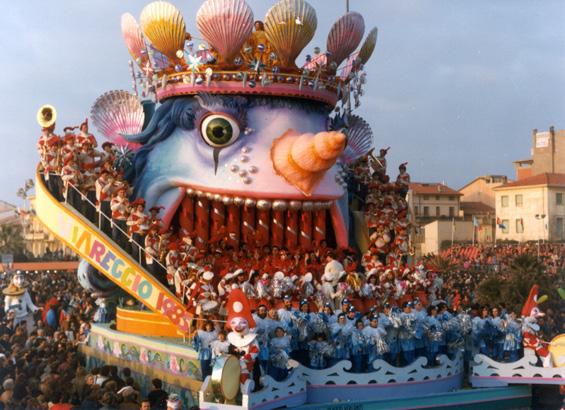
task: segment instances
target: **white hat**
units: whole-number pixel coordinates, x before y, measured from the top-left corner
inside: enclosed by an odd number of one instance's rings
[[[408,268],[407,268],[403,271],[403,275],[410,273],[412,271]]]
[[[372,276],[376,275],[377,274],[377,270],[376,268],[372,268],[367,274],[366,279],[368,279]]]
[[[313,278],[313,276],[311,272],[308,272],[304,275],[303,280],[305,282],[311,282]]]
[[[295,282],[298,278],[298,276],[296,275],[294,275],[290,278],[291,282]]]
[[[209,281],[213,279],[214,275],[214,273],[210,271],[206,271],[202,276],[204,280]]]
[[[226,281],[232,279],[233,275],[233,273],[229,272],[224,276],[224,278]]]
[[[264,273],[262,276],[262,279],[267,279],[269,278],[269,274],[268,273]]]
[[[285,277],[284,273],[281,271],[276,271],[274,275],[274,279],[281,280]]]
[[[338,280],[346,276],[347,276],[347,272],[346,271],[342,271],[339,273]]]
[[[234,272],[232,277],[234,277],[234,278],[238,276],[243,273],[244,273],[244,270],[240,268],[241,269],[238,269]]]

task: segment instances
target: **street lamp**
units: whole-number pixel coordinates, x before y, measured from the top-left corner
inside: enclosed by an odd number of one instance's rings
[[[546,214],[535,214],[535,218],[538,220],[542,221],[542,236],[545,230],[545,226],[544,222],[543,222],[546,216]],[[539,260],[540,252],[540,239],[538,236],[537,249],[537,256]]]

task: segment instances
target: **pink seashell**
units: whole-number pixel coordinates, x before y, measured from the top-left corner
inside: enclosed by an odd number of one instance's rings
[[[139,148],[139,144],[131,143],[125,140],[124,135],[132,135],[141,132],[145,117],[142,105],[135,96],[124,90],[115,90],[105,93],[96,100],[91,109],[90,116],[92,121],[97,129],[109,140],[119,145],[125,145],[131,149]]]
[[[146,46],[142,32],[135,18],[130,13],[124,13],[121,18],[121,28],[123,37],[129,52],[133,59],[142,67],[148,58],[146,51]]]
[[[254,22],[253,13],[251,9],[244,0],[207,0],[202,5],[198,11],[196,20],[198,29],[204,38],[214,49],[218,51],[220,57],[223,62],[230,63],[239,52],[243,44],[249,37],[252,34]]]
[[[329,32],[327,40],[327,49],[330,54],[329,61],[334,62],[339,66],[357,47],[361,41],[365,30],[364,18],[357,12],[349,12],[335,22]]]

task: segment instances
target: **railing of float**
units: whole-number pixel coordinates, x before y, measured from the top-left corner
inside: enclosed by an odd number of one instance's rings
[[[82,193],[74,184],[68,183],[68,186],[73,190],[80,196],[81,200],[85,202],[94,209],[99,218],[99,222],[98,229],[100,229],[100,220],[103,219],[107,220],[110,225],[111,223],[112,229],[116,228],[128,241],[138,247],[139,251],[139,258],[137,263],[141,264],[142,255],[145,256],[147,252],[144,245],[140,244],[134,240],[132,236],[122,229],[117,225],[112,222],[112,218],[104,213],[93,202],[89,200],[87,196]],[[166,271],[166,267],[162,264],[158,258],[153,257],[153,262],[164,270]],[[69,205],[68,200],[68,194],[65,198],[65,203]],[[71,208],[75,209],[71,204]],[[105,234],[103,231],[101,234]]]
[[[183,335],[189,333],[192,318],[181,301],[165,286],[143,268],[131,256],[118,246],[80,213],[69,205],[58,201],[49,191],[38,169],[36,176],[36,214],[39,219],[54,235],[86,260],[108,278],[151,310],[161,314],[174,324]]]

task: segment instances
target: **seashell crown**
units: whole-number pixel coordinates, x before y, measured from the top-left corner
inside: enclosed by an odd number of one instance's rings
[[[377,28],[372,29],[362,43],[365,27],[364,19],[358,12],[348,12],[335,22],[329,31],[325,53],[316,46],[312,55],[307,55],[303,64],[297,65],[297,58],[314,36],[317,26],[316,12],[310,4],[303,0],[280,0],[269,9],[263,21],[255,20],[252,10],[244,0],[205,0],[196,15],[196,24],[199,34],[189,31],[179,10],[167,1],[157,1],[149,4],[142,10],[139,25],[131,14],[123,14],[121,23],[123,36],[133,60],[130,65],[135,93],[145,98],[152,96],[159,101],[175,96],[201,93],[266,95],[292,97],[319,101],[336,107],[341,101],[342,107],[358,106],[366,79],[363,68],[373,53],[377,38]]]

